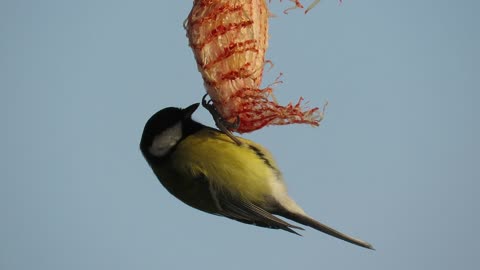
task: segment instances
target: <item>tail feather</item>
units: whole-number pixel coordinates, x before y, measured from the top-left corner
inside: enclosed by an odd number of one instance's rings
[[[368,249],[375,250],[372,245],[364,241],[350,236],[340,232],[328,226],[323,224],[308,216],[302,214],[298,214],[289,212],[290,213],[280,214],[286,218],[287,218],[299,223],[313,228],[327,234],[332,236],[343,240],[348,242]]]

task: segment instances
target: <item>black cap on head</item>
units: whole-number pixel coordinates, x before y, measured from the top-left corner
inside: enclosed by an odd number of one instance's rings
[[[183,109],[174,107],[168,107],[163,109],[159,111],[153,115],[151,117],[147,122],[144,129],[144,133],[147,132],[154,135],[158,134],[162,131],[180,122],[191,119],[192,115],[198,107],[200,103],[195,103]]]
[[[198,107],[200,103],[195,103],[183,109],[174,107],[168,107],[161,110],[152,115],[145,125],[142,136],[140,147],[143,152],[144,148],[145,148],[150,146],[154,137],[159,134],[163,131],[171,127],[180,122],[181,122],[184,129],[189,133],[195,127],[200,124],[193,121],[191,118],[192,115]]]

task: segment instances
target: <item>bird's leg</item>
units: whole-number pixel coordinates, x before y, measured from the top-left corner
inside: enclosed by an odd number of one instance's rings
[[[213,104],[212,100],[206,101],[206,98],[208,94],[205,94],[202,99],[202,106],[208,110],[212,116],[214,120],[217,127],[226,135],[233,140],[236,144],[240,146],[242,144],[240,140],[232,134],[233,133],[226,128],[230,127],[234,129],[238,128],[240,124],[240,117],[239,119],[238,115],[236,120],[233,124],[228,122],[223,119],[215,108]]]

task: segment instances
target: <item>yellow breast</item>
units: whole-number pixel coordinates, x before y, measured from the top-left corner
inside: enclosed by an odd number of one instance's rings
[[[271,185],[270,181],[282,181],[278,179],[280,174],[271,155],[265,148],[248,140],[239,138],[243,143],[240,147],[224,134],[214,130],[205,129],[194,134],[188,137],[178,144],[176,151],[172,154],[172,162],[178,171],[182,171],[194,176],[205,175],[216,191],[229,191],[253,202],[259,202],[265,200],[265,198],[271,191]]]

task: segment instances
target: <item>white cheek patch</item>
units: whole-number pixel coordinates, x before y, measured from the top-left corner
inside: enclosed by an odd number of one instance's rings
[[[149,153],[157,157],[161,157],[165,155],[169,150],[177,144],[182,137],[182,126],[181,121],[173,126],[167,129],[160,134],[155,137],[149,149]]]

